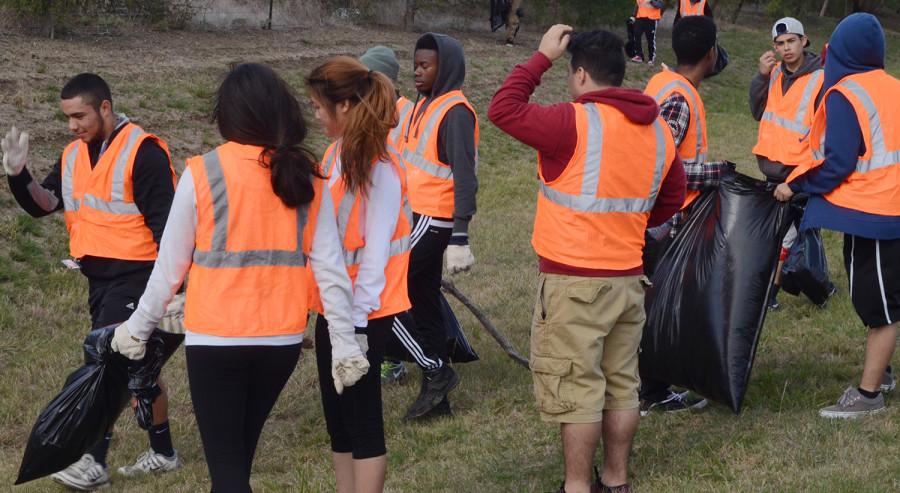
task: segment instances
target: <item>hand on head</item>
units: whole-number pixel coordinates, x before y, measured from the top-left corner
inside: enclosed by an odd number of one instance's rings
[[[552,61],[554,61],[562,56],[565,52],[570,40],[573,29],[570,25],[556,24],[549,28],[543,36],[539,46],[539,51]]]

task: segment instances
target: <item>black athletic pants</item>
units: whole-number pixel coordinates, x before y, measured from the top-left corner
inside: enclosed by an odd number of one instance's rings
[[[244,493],[252,491],[249,482],[254,454],[264,424],[281,391],[297,364],[301,349],[299,344],[285,346],[186,346],[187,368],[191,397],[214,493]]]
[[[152,269],[148,270],[142,270],[110,279],[101,279],[88,277],[89,294],[88,299],[92,325],[92,330],[124,322],[129,318],[134,311],[149,279]]]
[[[415,214],[413,230],[411,236],[412,247],[408,275],[408,294],[412,307],[409,311],[397,315],[393,326],[395,335],[423,369],[437,368],[448,359],[446,339],[447,330],[443,320],[440,297],[440,289],[443,265],[443,256],[452,234],[452,227],[435,226],[436,221],[446,224],[448,220]]]
[[[352,453],[353,459],[364,459],[386,455],[383,422],[380,369],[384,354],[386,340],[391,331],[394,315],[367,321],[368,325],[364,332],[367,337],[369,347],[366,356],[370,365],[368,373],[351,387],[345,387],[341,395],[337,394],[331,372],[332,360],[331,353],[332,349],[325,318],[319,314],[316,322],[315,333],[315,346],[322,403],[328,432],[330,437],[332,450],[337,453]]]
[[[635,35],[635,48],[637,55],[641,57],[644,61],[655,61],[656,51],[656,44],[655,40],[657,25],[657,21],[646,18],[637,18],[634,25]],[[649,57],[644,57],[641,37],[646,37]]]

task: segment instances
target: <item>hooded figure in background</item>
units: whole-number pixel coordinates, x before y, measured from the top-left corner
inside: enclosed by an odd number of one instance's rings
[[[900,90],[900,80],[884,71],[885,49],[884,33],[877,19],[869,14],[858,13],[847,17],[837,26],[829,42],[825,65],[823,105],[816,114],[809,135],[814,161],[806,170],[800,167],[774,193],[779,200],[788,200],[796,193],[808,193],[810,197],[800,229],[826,228],[844,232],[844,262],[848,273],[850,294],[855,310],[868,330],[863,371],[858,387],[848,387],[836,404],[819,410],[820,416],[828,418],[853,418],[886,410],[882,392],[893,390],[895,383],[889,364],[895,347],[900,316],[900,107],[895,100]]]
[[[475,261],[468,244],[468,225],[476,210],[478,145],[479,135],[477,114],[461,90],[465,77],[465,61],[462,46],[456,39],[442,34],[426,33],[416,43],[414,55],[416,98],[414,109],[409,117],[401,123],[402,134],[400,145],[407,172],[410,202],[414,215],[408,285],[412,310],[397,317],[394,327],[395,334],[423,370],[423,382],[419,396],[406,413],[405,419],[412,420],[424,417],[439,407],[440,413],[450,413],[446,395],[459,383],[459,376],[447,364],[447,331],[441,313],[441,285],[443,253],[447,250],[447,269],[452,274],[469,269]]]

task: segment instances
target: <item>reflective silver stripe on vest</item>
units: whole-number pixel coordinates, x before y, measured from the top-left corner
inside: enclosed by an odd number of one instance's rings
[[[258,266],[282,266],[301,267],[306,265],[306,258],[303,252],[303,230],[307,222],[308,206],[297,207],[297,250],[259,250],[227,251],[229,207],[226,183],[217,149],[202,156],[208,180],[213,208],[214,228],[210,251],[194,250],[193,263],[208,268],[236,268]]]
[[[403,149],[402,156],[404,160],[424,172],[437,178],[449,180],[453,179],[452,168],[436,164],[429,161],[423,157],[427,144],[430,139],[432,132],[436,131],[441,116],[449,106],[465,102],[464,98],[457,96],[453,96],[442,102],[432,114],[425,124],[425,128],[419,136],[418,144],[415,151],[408,149]],[[409,124],[412,125],[412,118]]]
[[[122,202],[124,199],[124,176],[129,157],[133,151],[136,142],[143,133],[139,127],[134,126],[129,134],[124,148],[117,157],[113,173],[111,196],[111,202]]]
[[[696,109],[699,108],[698,101],[694,95],[694,89],[684,82],[680,80],[675,80],[665,85],[654,97],[655,100],[662,103],[661,99],[663,95],[677,87],[681,87],[690,99],[692,108]],[[696,123],[696,144],[695,157],[692,162],[699,163],[706,163],[706,155],[702,153],[703,139],[703,123],[697,110],[698,115],[692,115]]]
[[[812,98],[813,92],[818,82],[823,76],[823,70],[820,69],[813,72],[806,84],[803,91],[797,112],[792,120],[779,116],[774,112],[768,111],[764,112],[761,120],[770,121],[783,128],[805,135],[810,131],[810,127],[804,124],[804,118],[807,113]]]
[[[669,132],[668,128],[664,129],[660,121],[656,120],[653,124],[656,144],[656,152],[653,178],[649,196],[645,198],[605,198],[597,197],[599,182],[589,193],[585,193],[586,183],[595,173],[599,176],[600,161],[591,161],[586,153],[581,195],[575,195],[555,190],[542,181],[540,187],[540,191],[546,199],[563,207],[581,212],[592,213],[608,213],[612,212],[643,213],[650,212],[655,202],[661,184],[666,163],[666,149],[665,132]],[[603,135],[600,127],[588,127],[588,151],[602,146]]]
[[[406,102],[400,109],[397,126],[392,129],[390,133],[390,140],[393,142],[397,142],[399,139],[403,129],[404,123],[409,116],[414,105],[411,101],[407,100]]]
[[[86,206],[99,211],[112,214],[125,215],[142,214],[134,203],[119,201],[105,201],[91,194],[85,194],[83,198],[83,204]]]
[[[844,87],[852,93],[862,104],[867,111],[872,148],[871,157],[867,160],[860,159],[857,163],[856,171],[860,173],[866,173],[870,171],[894,165],[900,165],[900,149],[888,150],[886,146],[884,131],[879,113],[875,104],[865,89],[852,79],[848,79],[839,84]]]
[[[769,82],[768,87],[770,92],[771,91],[775,83],[778,78],[782,73],[782,67],[779,63],[773,70],[770,74]]]
[[[65,211],[74,212],[79,210],[81,202],[73,197],[74,187],[74,169],[79,149],[82,144],[78,141],[66,157],[63,170],[62,177],[61,189]]]

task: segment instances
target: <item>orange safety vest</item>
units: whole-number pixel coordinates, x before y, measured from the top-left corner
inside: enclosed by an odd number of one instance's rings
[[[379,309],[370,313],[368,319],[370,320],[400,313],[412,307],[408,297],[407,280],[411,243],[412,212],[407,195],[405,174],[399,154],[389,146],[388,157],[391,165],[400,177],[401,185],[401,208],[390,246],[389,259],[384,271],[385,285],[381,293]],[[322,168],[329,179],[338,224],[339,234],[343,241],[344,256],[350,278],[354,286],[359,271],[363,249],[366,243],[361,222],[362,198],[356,194],[348,192],[340,175],[332,177],[340,162],[340,141],[336,141],[328,147],[322,161]],[[311,269],[308,270],[313,283],[313,293],[311,297],[312,309],[319,313],[324,313],[319,294]]]
[[[438,153],[438,137],[440,124],[448,111],[457,105],[463,105],[471,111],[475,119],[475,127],[476,165],[478,158],[477,150],[480,136],[477,116],[473,108],[461,91],[455,89],[432,100],[424,99],[420,101],[404,125],[401,150],[406,173],[410,200],[413,212],[425,215],[444,218],[452,218],[454,211],[454,189],[453,172],[450,165],[439,160]],[[422,113],[421,107],[429,101],[428,105]]]
[[[398,124],[389,132],[388,141],[395,149],[400,150],[402,149],[403,136],[402,135],[404,124],[409,118],[412,113],[414,103],[403,96],[400,96],[396,103],[398,118]]]
[[[167,144],[161,139],[130,123],[125,123],[92,168],[87,144],[79,140],[72,141],[64,150],[61,159],[61,187],[66,225],[70,238],[70,255],[75,258],[91,256],[124,260],[151,261],[156,260],[158,246],[140,211],[134,203],[132,174],[138,149],[145,139],[152,139],[169,155]],[[170,170],[174,187],[176,176],[170,160]]]
[[[824,71],[820,69],[816,70],[797,79],[785,94],[782,88],[784,77],[782,64],[778,63],[770,76],[766,108],[759,125],[757,142],[752,152],[757,155],[788,166],[811,166],[812,158],[808,136],[815,111],[815,100],[821,89],[824,81]]]
[[[679,11],[681,17],[696,16],[700,16],[704,15],[704,11],[706,4],[706,0],[701,0],[696,3],[692,3],[691,0],[680,0],[680,7]]]
[[[187,290],[184,326],[192,332],[223,337],[244,337],[301,334],[306,327],[309,281],[306,272],[306,258],[310,250],[324,186],[324,180],[313,178],[315,197],[311,204],[294,209],[286,207],[272,190],[270,168],[258,164],[262,147],[227,142],[211,152],[187,160],[195,189],[197,213],[196,242]]]
[[[864,138],[865,152],[858,160],[855,170],[833,191],[824,195],[825,199],[835,205],[867,213],[890,216],[900,216],[900,108],[895,99],[900,92],[900,80],[889,75],[882,69],[847,76],[828,90],[822,101],[832,92],[837,91],[847,98],[854,109]],[[825,159],[824,150],[824,141],[826,125],[826,104],[821,104],[815,116],[810,134],[813,158],[810,168],[821,166]],[[789,178],[789,182],[807,170],[798,166]]]
[[[678,153],[685,167],[694,166],[699,166],[706,162],[708,147],[705,106],[699,93],[690,81],[673,70],[663,70],[652,77],[644,92],[656,100],[658,104],[662,104],[672,93],[678,93],[686,99],[690,112],[689,124],[684,137],[678,147]],[[701,193],[697,190],[687,190],[685,200],[682,209],[690,205]]]
[[[636,0],[637,5],[638,9],[637,11],[636,18],[645,18],[653,20],[657,20],[661,19],[661,9],[654,7],[649,0]]]
[[[660,117],[651,125],[635,124],[613,107],[599,103],[573,104],[576,117],[577,145],[573,156],[560,176],[548,183],[539,168],[541,183],[538,197],[532,244],[538,256],[570,266],[591,269],[627,270],[641,266],[644,235],[648,220],[663,181],[675,156],[674,140],[665,122]]]

